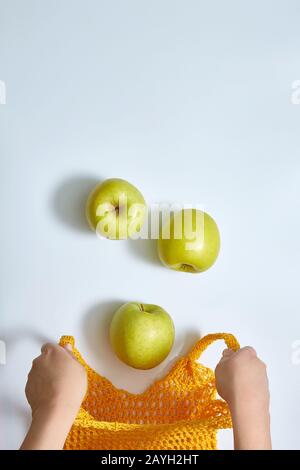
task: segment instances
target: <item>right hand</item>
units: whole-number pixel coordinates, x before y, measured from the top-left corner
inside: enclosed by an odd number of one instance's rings
[[[266,366],[257,356],[256,352],[253,348],[248,346],[241,349],[235,352],[229,349],[224,349],[222,358],[218,364],[215,371],[217,392],[230,406],[234,406],[237,401],[243,403],[260,405],[266,407],[269,405],[269,391],[268,380],[266,370]]]
[[[27,399],[31,407],[33,416],[40,410],[45,411],[53,408],[67,410],[71,411],[76,415],[85,396],[87,389],[87,374],[85,369],[76,359],[73,355],[71,345],[62,346],[48,343],[42,347],[40,356],[33,360],[32,367],[29,373],[25,391]]]

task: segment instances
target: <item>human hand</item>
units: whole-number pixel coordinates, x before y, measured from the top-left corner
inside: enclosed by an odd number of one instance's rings
[[[41,350],[41,355],[34,360],[28,378],[25,390],[26,396],[32,410],[32,422],[30,427],[21,447],[24,450],[58,450],[63,448],[66,438],[86,393],[87,387],[87,374],[84,368],[76,359],[73,355],[71,345],[62,346],[51,344],[45,344]]]
[[[42,347],[40,356],[33,360],[31,371],[29,373],[25,391],[27,399],[31,407],[33,416],[40,410],[57,409],[69,410],[77,415],[78,411],[86,393],[87,387],[87,374],[84,368],[76,359],[73,355],[71,345],[62,346],[48,343]]]
[[[222,358],[217,366],[215,371],[217,392],[228,403],[230,410],[232,419],[234,436],[234,448],[240,450],[269,450],[272,448],[270,426],[269,403],[269,392],[268,381],[265,364],[258,358],[255,350],[251,347],[245,347],[235,352],[229,349],[224,350]]]
[[[229,349],[224,349],[222,357],[215,370],[217,392],[231,406],[241,400],[249,404],[256,403],[257,405],[268,406],[269,402],[269,391],[268,380],[266,370],[266,365],[258,358],[255,350],[251,347],[247,346],[235,352]]]

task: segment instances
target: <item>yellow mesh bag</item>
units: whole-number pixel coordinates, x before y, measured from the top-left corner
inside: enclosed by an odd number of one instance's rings
[[[218,429],[231,427],[231,419],[228,406],[225,401],[216,398],[216,392],[214,372],[196,361],[204,350],[214,341],[223,339],[228,347],[234,350],[239,349],[239,344],[233,335],[224,333],[207,335],[198,341],[187,355],[177,361],[165,377],[156,381],[141,394],[133,394],[117,388],[107,379],[99,374],[87,365],[74,345],[74,338],[70,336],[63,336],[60,341],[61,346],[70,343],[73,347],[74,356],[86,367],[88,378],[88,390],[77,417],[66,440],[65,449],[70,450],[129,450],[179,450],[212,450],[217,448],[216,434]]]

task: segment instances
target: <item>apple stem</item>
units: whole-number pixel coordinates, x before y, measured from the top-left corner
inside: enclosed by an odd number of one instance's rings
[[[141,311],[145,312],[143,311],[145,311],[144,308],[143,304],[140,304],[140,307]]]

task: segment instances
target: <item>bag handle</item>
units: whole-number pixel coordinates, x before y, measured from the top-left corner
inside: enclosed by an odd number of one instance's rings
[[[202,338],[196,343],[187,356],[188,360],[194,361],[200,358],[201,355],[208,346],[214,342],[218,340],[224,340],[228,348],[234,350],[232,351],[237,351],[240,347],[238,342],[234,335],[226,333],[217,333],[215,334],[209,334]]]
[[[66,346],[64,345],[69,344],[71,345],[73,350],[74,350],[75,344],[75,340],[73,336],[69,336],[66,335],[62,336],[61,337],[59,343],[60,346]]]
[[[75,344],[75,338],[72,336],[65,336],[67,335],[60,337],[59,345],[61,346],[65,346],[66,344],[70,344],[72,347],[72,352],[76,359],[88,370],[89,370],[89,367],[85,362],[78,350],[76,349]]]
[[[191,350],[186,357],[191,361],[195,361],[200,358],[201,354],[206,350],[209,345],[218,340],[224,340],[228,348],[234,350],[232,351],[237,351],[240,347],[239,343],[233,334],[226,333],[218,333],[214,334],[209,334],[200,339],[194,346]],[[73,336],[62,336],[59,342],[60,345],[63,346],[67,344],[71,344],[73,351],[77,353],[76,355],[83,362],[81,357],[79,353],[75,349],[75,340]]]

